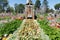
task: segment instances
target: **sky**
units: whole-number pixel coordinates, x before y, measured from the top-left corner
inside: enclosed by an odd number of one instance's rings
[[[26,0],[8,0],[10,6],[14,7],[14,5],[15,3],[20,4],[20,3],[25,4],[26,4]],[[58,3],[60,3],[60,0],[46,0],[48,1],[48,5],[51,10],[51,8],[54,9],[54,5]],[[36,0],[32,0],[32,1],[34,4]],[[44,0],[40,0],[42,4],[43,1]]]

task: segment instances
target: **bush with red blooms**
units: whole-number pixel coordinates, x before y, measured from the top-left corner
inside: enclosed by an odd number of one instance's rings
[[[21,17],[17,17],[16,19],[23,20],[25,18]]]
[[[47,17],[48,20],[53,20],[55,18],[51,17]]]
[[[56,25],[56,23],[52,23],[54,22],[50,23],[50,25],[48,26],[55,27]]]
[[[41,28],[43,29],[45,33],[49,36],[50,40],[60,40],[60,28],[60,24],[59,22],[57,27],[59,27],[59,28],[53,28],[48,25],[50,23],[46,20],[38,20],[39,23]]]
[[[60,28],[60,23],[57,23],[56,26],[58,28]]]

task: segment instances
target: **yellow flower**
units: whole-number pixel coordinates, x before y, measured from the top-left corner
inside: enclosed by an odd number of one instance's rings
[[[9,34],[10,38],[12,35],[13,34]]]
[[[17,31],[20,33],[21,31],[22,30]]]
[[[30,30],[31,30],[31,28],[27,29]]]
[[[3,38],[2,40],[6,40],[8,38],[4,37]]]

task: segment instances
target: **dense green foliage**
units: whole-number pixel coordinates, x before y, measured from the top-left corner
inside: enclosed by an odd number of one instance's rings
[[[13,33],[19,26],[20,28],[20,25],[22,21],[20,20],[13,20],[13,21],[3,24],[3,26],[0,26],[0,36],[5,35],[3,34],[8,34]]]
[[[22,40],[49,40],[49,38],[43,31],[39,26],[37,22],[37,20],[29,19],[25,19],[27,20],[23,20],[22,25],[11,35],[13,36],[8,36],[10,37],[6,40],[17,40],[15,39]]]
[[[58,10],[60,9],[60,3],[59,3],[55,5],[54,8]]]
[[[8,7],[6,11],[7,13],[10,12],[14,12],[14,8],[9,6]]]
[[[46,14],[49,10],[48,6],[48,2],[49,1],[45,0],[43,1],[43,5],[42,5],[44,9],[44,10]]]
[[[43,3],[44,6],[48,7],[48,1],[46,0],[44,0]]]
[[[15,12],[18,13],[23,13],[23,12],[25,8],[24,4],[15,4]]]
[[[0,12],[4,12],[6,7],[7,7],[8,3],[8,0],[0,0]]]
[[[40,0],[36,0],[35,5],[35,9],[40,8],[41,2],[40,4]]]
[[[60,29],[53,28],[48,25],[48,21],[46,20],[41,20],[43,21],[39,20],[38,23],[39,21],[40,26],[44,31],[50,38],[52,40],[60,40]]]

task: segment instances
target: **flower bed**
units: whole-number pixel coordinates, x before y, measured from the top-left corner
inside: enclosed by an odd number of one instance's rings
[[[22,21],[20,20],[13,20],[13,21],[3,24],[0,26],[0,37],[5,34],[9,34],[14,32],[20,25]],[[2,25],[3,25],[3,26],[2,27]]]
[[[49,40],[49,37],[46,35],[45,34],[43,31],[44,30],[40,28],[39,25],[36,20],[26,19],[28,20],[25,19],[21,25],[12,35],[7,38],[7,40]]]
[[[40,24],[40,26],[48,36],[49,36],[50,40],[60,40],[60,29],[50,27],[48,24],[49,24],[47,20],[38,20],[38,21]]]

